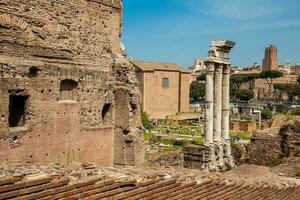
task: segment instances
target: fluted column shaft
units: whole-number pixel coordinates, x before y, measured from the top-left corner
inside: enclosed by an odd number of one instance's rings
[[[214,106],[214,65],[215,64],[208,62],[206,68],[206,91],[205,96],[206,102],[205,117],[206,121],[205,130],[206,130],[205,139],[206,142],[211,143],[213,142],[213,130],[214,122],[213,120]]]
[[[223,69],[223,73],[222,90],[223,94],[222,95],[222,138],[225,139],[229,139],[229,124],[230,106],[230,65],[228,64],[224,64]]]
[[[222,111],[222,65],[218,64],[216,64],[215,68],[214,87],[214,109],[213,128],[213,138],[215,142],[221,141],[221,129]]]

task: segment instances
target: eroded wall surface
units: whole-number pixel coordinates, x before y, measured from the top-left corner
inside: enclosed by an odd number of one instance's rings
[[[122,0],[74,0],[70,1],[50,0],[3,0],[0,4],[0,136],[0,162],[7,162],[17,161],[24,162],[58,162],[67,163],[75,161],[85,162],[90,161],[103,166],[110,166],[114,164],[115,138],[115,116],[119,111],[115,109],[115,97],[117,78],[122,75],[116,72],[115,56],[122,54],[119,39],[122,29]],[[139,122],[135,122],[133,126],[128,126],[131,134],[135,136],[132,127],[141,132]],[[123,82],[124,87],[131,82]],[[132,98],[136,98],[139,94],[133,94]],[[135,85],[131,86],[129,90],[134,90]],[[127,110],[128,114],[135,111]],[[125,67],[127,72],[132,70]],[[139,102],[135,102],[137,108]],[[121,164],[127,164],[126,160]],[[135,115],[140,116],[136,111]]]

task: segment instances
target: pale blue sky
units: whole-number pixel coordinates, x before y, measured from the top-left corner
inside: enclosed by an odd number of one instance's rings
[[[127,49],[129,56],[139,60],[172,62],[180,64],[185,67],[191,65],[196,57],[205,57],[211,40],[216,39],[230,39],[238,43],[233,50],[231,56],[233,65],[248,66],[256,62],[261,63],[264,51],[264,47],[271,43],[277,46],[279,50],[279,62],[284,63],[288,58],[292,64],[300,63],[300,0],[123,0],[124,8],[124,30],[122,39]]]

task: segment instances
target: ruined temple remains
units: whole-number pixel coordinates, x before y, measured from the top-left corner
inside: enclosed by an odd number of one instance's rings
[[[231,149],[229,137],[229,116],[230,110],[229,99],[230,101],[229,92],[230,64],[229,59],[229,51],[234,47],[235,43],[231,41],[216,40],[218,41],[213,41],[209,49],[207,59],[205,62],[206,68],[206,100],[205,117],[206,121],[205,132],[206,130],[205,139],[205,143],[202,145],[189,147],[184,149],[185,166],[193,168],[201,168],[207,171],[226,171],[234,166],[233,160],[231,154]]]
[[[35,163],[48,163],[52,162],[66,164],[74,162],[92,162],[102,166],[125,165],[137,165],[142,164],[144,159],[143,134],[141,123],[139,106],[140,98],[138,83],[135,77],[134,68],[125,58],[120,41],[122,30],[122,17],[123,13],[121,0],[74,0],[70,1],[52,0],[3,0],[0,4],[0,162]]]
[[[217,170],[225,170],[230,169],[233,165],[229,135],[229,116],[230,110],[229,99],[230,101],[229,90],[230,69],[229,54],[230,50],[234,47],[235,43],[231,41],[225,41],[221,40],[219,41],[213,41],[211,47],[209,48],[208,55],[206,62],[206,107],[205,112],[206,124],[205,128],[206,132],[205,139],[206,152],[205,154],[207,158],[203,164],[204,169],[212,171]]]

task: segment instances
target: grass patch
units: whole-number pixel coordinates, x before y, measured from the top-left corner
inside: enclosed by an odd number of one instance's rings
[[[146,132],[144,135],[144,139],[145,141],[149,141],[154,138],[155,138],[155,134],[154,133]]]
[[[242,132],[233,132],[235,133],[231,132],[229,134],[230,138],[236,137],[236,136],[243,140],[249,140],[251,139],[251,135],[253,135],[248,132],[240,131]]]
[[[203,144],[203,139],[198,137],[199,138],[194,138],[192,142],[192,143],[196,145],[200,145]]]

